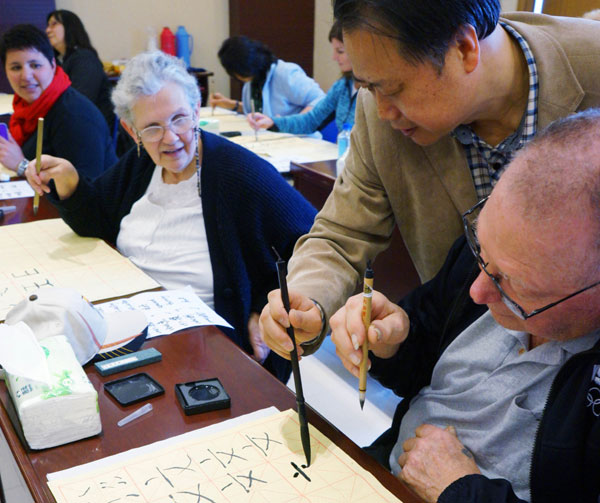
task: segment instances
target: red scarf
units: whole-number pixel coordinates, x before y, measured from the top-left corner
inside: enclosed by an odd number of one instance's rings
[[[10,118],[9,127],[12,136],[20,146],[34,133],[37,127],[38,118],[45,117],[48,112],[58,99],[71,84],[70,79],[61,67],[57,65],[55,75],[49,86],[43,91],[39,98],[32,103],[28,103],[15,93],[13,100],[13,106],[14,112]]]

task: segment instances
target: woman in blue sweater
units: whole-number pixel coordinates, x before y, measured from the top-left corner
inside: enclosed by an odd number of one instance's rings
[[[216,135],[201,131],[196,127],[201,98],[196,82],[180,60],[157,51],[138,55],[130,60],[113,94],[113,101],[124,128],[137,144],[110,169],[92,182],[78,175],[73,165],[67,161],[49,156],[42,156],[42,169],[38,177],[33,161],[25,173],[35,191],[46,193],[67,224],[80,235],[98,237],[116,246],[119,251],[168,290],[190,285],[196,294],[232,325],[234,330],[223,329],[230,338],[281,379],[289,377],[290,363],[269,350],[262,342],[258,328],[258,316],[267,302],[267,293],[278,286],[273,246],[286,259],[290,257],[296,240],[310,230],[316,211],[273,167],[250,151]]]
[[[342,41],[342,30],[336,21],[329,32],[329,39],[333,49],[333,58],[337,63],[344,77],[334,83],[324,98],[317,103],[312,110],[303,114],[290,115],[283,117],[268,116],[268,114],[256,113],[247,116],[250,125],[255,129],[263,128],[296,134],[310,134],[329,122],[335,117],[336,126],[340,132],[345,123],[353,125],[355,112],[356,97],[358,85],[352,77],[352,67]]]

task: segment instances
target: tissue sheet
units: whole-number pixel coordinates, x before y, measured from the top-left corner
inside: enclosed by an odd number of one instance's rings
[[[6,371],[17,376],[26,376],[30,379],[40,381],[47,384],[50,380],[45,362],[46,358],[45,354],[32,330],[23,321],[13,325],[0,324],[0,363]]]
[[[50,385],[7,372],[7,385],[20,419],[25,437],[31,449],[42,449],[56,446],[98,434],[102,430],[98,404],[98,395],[79,363],[70,344],[64,335],[45,338],[40,344],[45,354],[50,378]]]

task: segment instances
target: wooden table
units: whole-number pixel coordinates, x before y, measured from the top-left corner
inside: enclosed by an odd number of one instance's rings
[[[373,265],[375,278],[373,287],[383,293],[392,301],[397,301],[421,283],[397,226],[395,226],[390,246],[384,251],[378,255]],[[291,162],[291,174],[294,181],[294,186],[319,211],[323,206],[332,189],[336,179],[336,160],[305,163]]]
[[[0,383],[0,426],[35,501],[45,503],[55,501],[46,483],[46,474],[95,460],[238,416],[273,405],[282,410],[295,407],[295,395],[235,345],[215,327],[191,328],[175,334],[148,340],[143,347],[154,347],[162,353],[164,359],[139,370],[146,372],[163,385],[166,394],[152,399],[153,412],[125,427],[117,428],[117,421],[136,409],[136,405],[124,409],[105,393],[102,384],[133,372],[127,371],[104,377],[100,376],[90,364],[85,371],[98,392],[103,429],[100,435],[58,447],[39,451],[31,451],[21,439],[15,411],[4,383]],[[175,395],[174,383],[218,377],[231,397],[231,408],[185,417]],[[313,410],[308,408],[309,422],[333,441],[405,503],[421,501],[398,480]]]
[[[0,218],[0,225],[5,225],[30,222],[38,220],[57,218],[60,216],[57,209],[44,197],[40,197],[39,208],[36,216],[33,212],[33,198],[24,198],[5,200],[0,200],[0,207],[5,206],[16,206],[16,211],[12,213],[7,213],[4,217]],[[19,180],[21,178],[14,178],[10,181]]]
[[[100,435],[50,449],[35,451],[29,449],[22,435],[17,415],[4,382],[0,380],[0,428],[4,435],[35,501],[45,503],[55,501],[46,483],[46,474],[102,458],[274,405],[281,410],[296,408],[295,396],[291,391],[247,355],[215,327],[196,327],[170,335],[151,339],[144,344],[143,348],[154,347],[162,353],[163,361],[138,369],[154,377],[165,389],[165,395],[150,399],[154,409],[151,413],[123,428],[117,428],[116,422],[137,408],[134,406],[123,408],[104,392],[103,383],[133,373],[129,370],[102,378],[91,365],[86,366],[86,373],[98,392],[103,431]],[[231,398],[231,405],[229,409],[189,416],[185,416],[175,396],[174,384],[218,376]],[[398,480],[355,444],[308,406],[309,422],[328,437],[374,476],[405,503],[417,503],[421,501]],[[17,211],[4,217],[0,224],[4,225],[58,217],[58,211],[42,196],[37,216],[33,217],[32,198],[5,200],[0,205],[17,205]]]

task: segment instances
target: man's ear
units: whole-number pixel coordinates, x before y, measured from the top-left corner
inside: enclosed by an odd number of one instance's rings
[[[480,60],[480,46],[476,30],[472,25],[463,25],[458,30],[454,38],[454,45],[458,52],[461,59],[461,62],[466,73],[470,73],[474,71],[478,65]]]
[[[130,126],[122,119],[120,119],[120,124],[136,143],[136,145],[139,141],[138,137],[136,133],[131,126]]]

